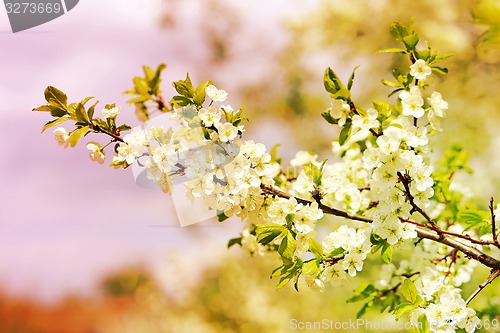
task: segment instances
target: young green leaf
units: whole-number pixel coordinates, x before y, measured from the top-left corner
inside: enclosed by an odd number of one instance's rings
[[[387,48],[379,50],[375,53],[400,53],[405,54],[408,52],[404,49],[400,48]]]
[[[56,88],[52,86],[48,86],[45,91],[44,95],[47,102],[51,105],[63,110],[66,110],[67,106],[67,96],[63,92]]]
[[[57,125],[70,119],[69,117],[62,117],[48,122],[43,126],[42,133],[47,129]]]
[[[79,102],[75,110],[75,115],[77,119],[77,121],[82,123],[89,124],[89,121],[88,116],[83,105],[80,103]]]
[[[275,224],[260,224],[256,226],[256,230],[257,242],[265,244],[269,243],[275,239],[277,237],[283,232],[287,229],[284,226]]]
[[[407,301],[413,304],[417,301],[419,295],[415,285],[413,281],[411,279],[407,278],[403,281],[403,283],[401,287],[401,291],[403,295]]]
[[[312,259],[314,260],[306,261],[302,266],[302,273],[308,275],[316,275],[319,271],[320,270],[319,261],[321,259]]]
[[[401,303],[395,308],[394,313],[396,317],[396,319],[399,319],[408,314],[412,311],[418,306],[410,303]]]
[[[242,243],[242,237],[237,237],[239,238],[234,238],[229,240],[228,243],[227,248],[231,248],[233,246],[237,244],[241,246],[242,245],[241,241]]]
[[[278,251],[282,257],[290,260],[292,259],[295,252],[296,246],[296,241],[294,237],[291,232],[287,232],[285,237],[281,242],[278,248]]]
[[[323,253],[323,249],[321,244],[316,240],[312,237],[310,238],[309,239],[309,251],[319,258],[322,257]]]
[[[330,113],[329,111],[326,111],[321,114],[321,115],[327,122],[331,124],[336,125],[338,124],[338,119],[333,118]]]
[[[69,142],[71,146],[71,147],[75,147],[79,140],[88,132],[89,128],[89,126],[85,126],[78,129],[77,129],[70,135]]]
[[[383,260],[387,263],[391,263],[392,261],[392,248],[390,244],[386,242],[382,248],[381,255]]]
[[[351,75],[348,81],[348,84],[347,89],[350,91],[352,87],[355,76],[355,74],[356,70],[361,66],[356,66],[353,70]]]
[[[341,147],[345,142],[346,142],[350,135],[352,126],[352,122],[351,119],[347,119],[345,124],[340,133],[339,138],[339,143]]]
[[[205,90],[208,85],[212,84],[212,82],[213,81],[209,80],[208,81],[201,83],[195,90],[193,99],[194,103],[201,107],[204,102],[206,97],[206,90]]]

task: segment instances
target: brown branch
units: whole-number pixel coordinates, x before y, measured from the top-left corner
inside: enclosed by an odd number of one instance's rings
[[[437,230],[433,230],[431,225],[420,224],[421,226],[417,225],[416,231],[419,238],[432,240],[458,250],[465,254],[466,256],[479,262],[482,264],[495,270],[500,270],[500,261],[482,252],[473,246],[464,243],[459,240],[452,237],[460,234],[456,234],[451,235],[447,232],[438,228]],[[346,212],[318,203],[319,207],[324,213],[346,218],[351,220],[355,220],[367,223],[374,222],[371,218],[349,214]],[[288,199],[294,197],[289,194],[275,188],[269,185],[261,184],[260,187],[264,193]],[[298,202],[307,205],[311,204],[313,202],[295,197]]]
[[[417,222],[409,219],[403,218],[398,218],[403,222],[412,224],[435,231],[440,234],[449,235],[454,237],[458,237],[466,240],[469,241],[474,244],[485,245],[494,245],[496,244],[492,241],[484,240],[478,240],[471,237],[470,235],[466,234],[461,234],[448,231],[444,230],[440,228],[436,225],[431,225]]]
[[[97,125],[95,125],[91,123],[90,126],[91,130],[103,133],[107,135],[112,137],[114,141],[124,142],[123,138],[119,136],[119,135],[106,130]]]
[[[403,175],[402,173],[398,171],[397,174],[399,178],[399,180],[403,185],[405,189],[405,193],[406,199],[410,204],[413,208],[409,211],[411,215],[415,211],[421,214],[431,225],[435,225],[435,223],[431,217],[421,208],[414,202],[414,198],[410,191],[409,185],[411,181],[411,179],[408,174]]]
[[[493,269],[486,281],[480,285],[479,286],[477,290],[467,299],[466,304],[468,305],[484,288],[499,276],[500,276],[500,269]]]
[[[320,202],[316,202],[318,203],[318,208],[322,210],[324,213],[337,216],[368,223],[372,223],[372,219],[365,217],[356,215],[348,214],[347,212],[336,209],[325,205]],[[269,194],[287,199],[294,197],[289,194],[275,188],[269,185],[261,184],[260,186],[264,193]],[[308,205],[312,204],[312,202],[307,200],[295,197],[298,202],[303,204]]]
[[[491,215],[492,230],[493,242],[497,247],[500,247],[500,244],[497,237],[498,237],[496,231],[496,217],[494,211],[494,200],[492,196],[490,199],[489,207]]]

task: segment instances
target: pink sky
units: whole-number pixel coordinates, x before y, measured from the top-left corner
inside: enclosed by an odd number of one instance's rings
[[[52,300],[68,292],[88,294],[101,274],[127,264],[144,263],[166,284],[171,283],[175,275],[169,271],[169,261],[211,261],[226,253],[226,241],[238,233],[240,222],[229,223],[185,229],[178,227],[170,198],[160,192],[140,188],[135,185],[130,170],[118,171],[91,162],[83,145],[66,151],[57,145],[50,131],[40,136],[41,126],[49,119],[48,114],[31,112],[31,108],[44,104],[43,92],[46,85],[53,85],[65,91],[73,101],[96,94],[102,104],[114,102],[124,106],[126,98],[120,93],[130,87],[132,77],[141,73],[141,65],[154,66],[164,61],[169,66],[164,77],[166,97],[172,94],[169,82],[183,77],[188,70],[195,81],[212,79],[228,90],[242,77],[252,80],[258,79],[272,55],[284,42],[275,16],[283,7],[292,10],[297,3],[279,0],[270,8],[267,1],[243,2],[237,3],[244,15],[244,26],[235,57],[239,60],[217,69],[218,77],[206,77],[207,51],[196,46],[204,41],[196,23],[201,17],[196,11],[197,1],[189,1],[183,6],[187,19],[181,32],[160,30],[156,26],[157,1],[111,1],[83,0],[70,12],[48,24],[12,35],[5,10],[0,9],[0,115],[0,174],[2,186],[0,192],[0,280],[2,288],[14,293],[29,294],[44,300]],[[129,123],[136,124],[131,114],[124,117]],[[276,45],[262,51],[258,45]],[[231,104],[244,104],[232,99]],[[166,224],[170,227],[153,227]]]

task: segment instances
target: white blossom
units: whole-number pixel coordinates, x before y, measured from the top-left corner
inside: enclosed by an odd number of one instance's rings
[[[119,113],[121,112],[121,108],[119,107],[112,107],[114,108],[106,109],[106,108],[101,110],[101,113],[104,118],[116,118]]]
[[[53,132],[56,140],[57,140],[59,145],[65,147],[63,148],[67,148],[69,144],[69,138],[70,136],[68,132],[65,128],[61,127],[57,127]]]
[[[412,116],[416,118],[420,118],[424,115],[424,111],[423,107],[424,103],[420,90],[418,86],[414,86],[408,91],[403,91],[398,95],[401,100],[402,106],[402,114],[405,116]]]
[[[228,95],[226,91],[217,89],[214,85],[208,85],[205,89],[207,96],[211,99],[216,102],[224,102],[227,98]]]
[[[424,80],[431,74],[432,70],[426,63],[424,59],[419,59],[415,61],[415,63],[410,66],[410,75],[411,75],[416,79],[423,81]]]
[[[103,149],[99,143],[95,142],[91,142],[87,143],[86,147],[90,152],[89,154],[92,161],[95,161],[99,163],[99,164],[103,164],[105,160],[105,154]]]

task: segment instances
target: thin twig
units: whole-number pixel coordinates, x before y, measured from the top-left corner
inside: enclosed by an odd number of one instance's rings
[[[436,225],[431,225],[417,222],[409,219],[403,218],[398,218],[403,222],[412,224],[425,228],[435,231],[440,234],[451,235],[449,236],[458,237],[467,240],[474,244],[485,245],[496,245],[493,241],[483,240],[478,240],[471,237],[470,235],[466,234],[461,234],[448,231],[444,230],[440,228]]]
[[[492,271],[486,281],[480,285],[479,286],[477,290],[467,299],[466,304],[468,305],[484,288],[499,276],[500,276],[500,269],[497,269]]]
[[[337,216],[368,223],[372,223],[372,219],[366,217],[355,215],[350,214],[344,211],[339,210],[325,205],[317,201],[318,205],[318,208],[322,210],[325,213]],[[275,188],[269,185],[261,184],[260,186],[263,191],[267,194],[273,195],[287,199],[294,197],[289,194]],[[298,202],[303,204],[308,205],[312,204],[312,202],[307,200],[295,197]]]
[[[91,124],[90,126],[91,130],[92,130],[103,133],[107,135],[112,137],[114,141],[124,142],[123,138],[116,134],[108,131],[104,129],[97,125]]]
[[[494,243],[497,247],[500,246],[497,236],[496,229],[496,217],[494,211],[494,199],[492,196],[490,199],[489,207],[491,215],[492,231],[493,241]]]
[[[397,174],[399,178],[405,189],[405,195],[407,200],[410,204],[412,207],[410,214],[411,214],[416,211],[417,212],[421,214],[431,225],[435,225],[435,223],[431,217],[421,208],[414,202],[414,198],[410,191],[409,185],[411,181],[411,179],[409,179],[409,175],[405,174],[405,175],[398,171]]]

